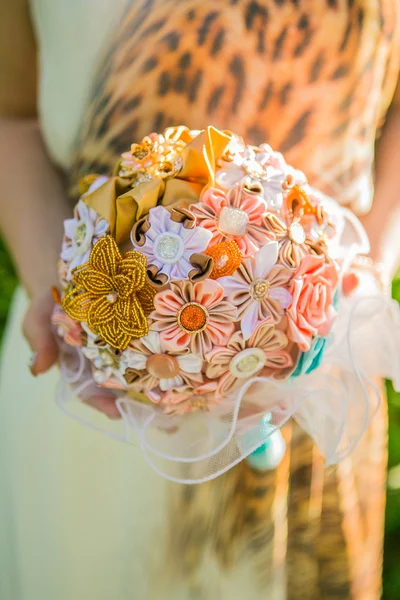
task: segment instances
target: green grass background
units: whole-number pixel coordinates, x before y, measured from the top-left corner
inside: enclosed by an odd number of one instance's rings
[[[389,482],[395,484],[388,488],[386,518],[384,566],[384,600],[400,600],[400,395],[394,392],[392,387],[388,382],[389,414]],[[0,341],[5,325],[9,306],[12,295],[17,283],[17,279],[10,259],[0,238]],[[400,303],[400,271],[393,283],[393,295]]]

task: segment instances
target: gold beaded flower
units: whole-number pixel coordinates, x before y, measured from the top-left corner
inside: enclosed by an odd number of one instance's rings
[[[140,338],[148,335],[148,323],[147,316],[154,310],[153,300],[155,292],[146,279],[146,257],[138,251],[131,251],[121,254],[112,236],[104,236],[93,246],[88,262],[74,270],[72,274],[73,289],[63,299],[63,309],[73,319],[80,322],[87,322],[89,328],[111,346],[120,350],[126,349],[132,338]]]

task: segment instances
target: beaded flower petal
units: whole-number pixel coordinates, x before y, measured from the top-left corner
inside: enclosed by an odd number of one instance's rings
[[[87,322],[90,329],[104,339],[110,346],[122,350],[126,349],[132,338],[138,338],[146,336],[148,332],[148,324],[147,317],[153,309],[154,290],[146,281],[146,258],[138,251],[130,251],[121,255],[114,239],[109,235],[98,241],[93,248],[88,262],[72,273],[72,289],[63,299],[63,308],[70,317],[81,322]]]

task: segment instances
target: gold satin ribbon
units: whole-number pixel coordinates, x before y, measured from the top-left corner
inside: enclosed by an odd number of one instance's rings
[[[155,179],[131,188],[132,180],[113,175],[104,185],[86,195],[81,199],[109,222],[111,234],[120,246],[129,240],[131,230],[136,221],[148,213],[150,209],[160,204],[171,207],[178,203],[182,206],[187,206],[197,201],[202,190],[207,185],[212,186],[215,182],[216,162],[223,154],[233,135],[228,132],[223,132],[212,127],[208,127],[187,144],[186,148],[182,152],[183,166],[176,178],[166,179]],[[167,129],[168,136],[190,139],[187,128],[181,127]]]

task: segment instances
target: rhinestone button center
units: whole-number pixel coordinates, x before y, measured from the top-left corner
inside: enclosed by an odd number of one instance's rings
[[[219,222],[219,228],[223,233],[238,236],[243,236],[246,232],[249,219],[247,213],[244,211],[236,208],[228,207],[224,207],[221,212]]]
[[[229,368],[232,374],[237,378],[241,379],[250,377],[254,375],[263,368],[266,362],[266,358],[264,352],[258,348],[250,348],[240,352],[231,360]]]
[[[166,264],[175,264],[182,256],[184,252],[184,244],[182,239],[177,234],[171,233],[163,233],[157,237],[154,253],[157,259]]]
[[[85,223],[83,222],[76,227],[74,234],[74,240],[77,246],[81,246],[84,241],[86,237],[87,228]]]

